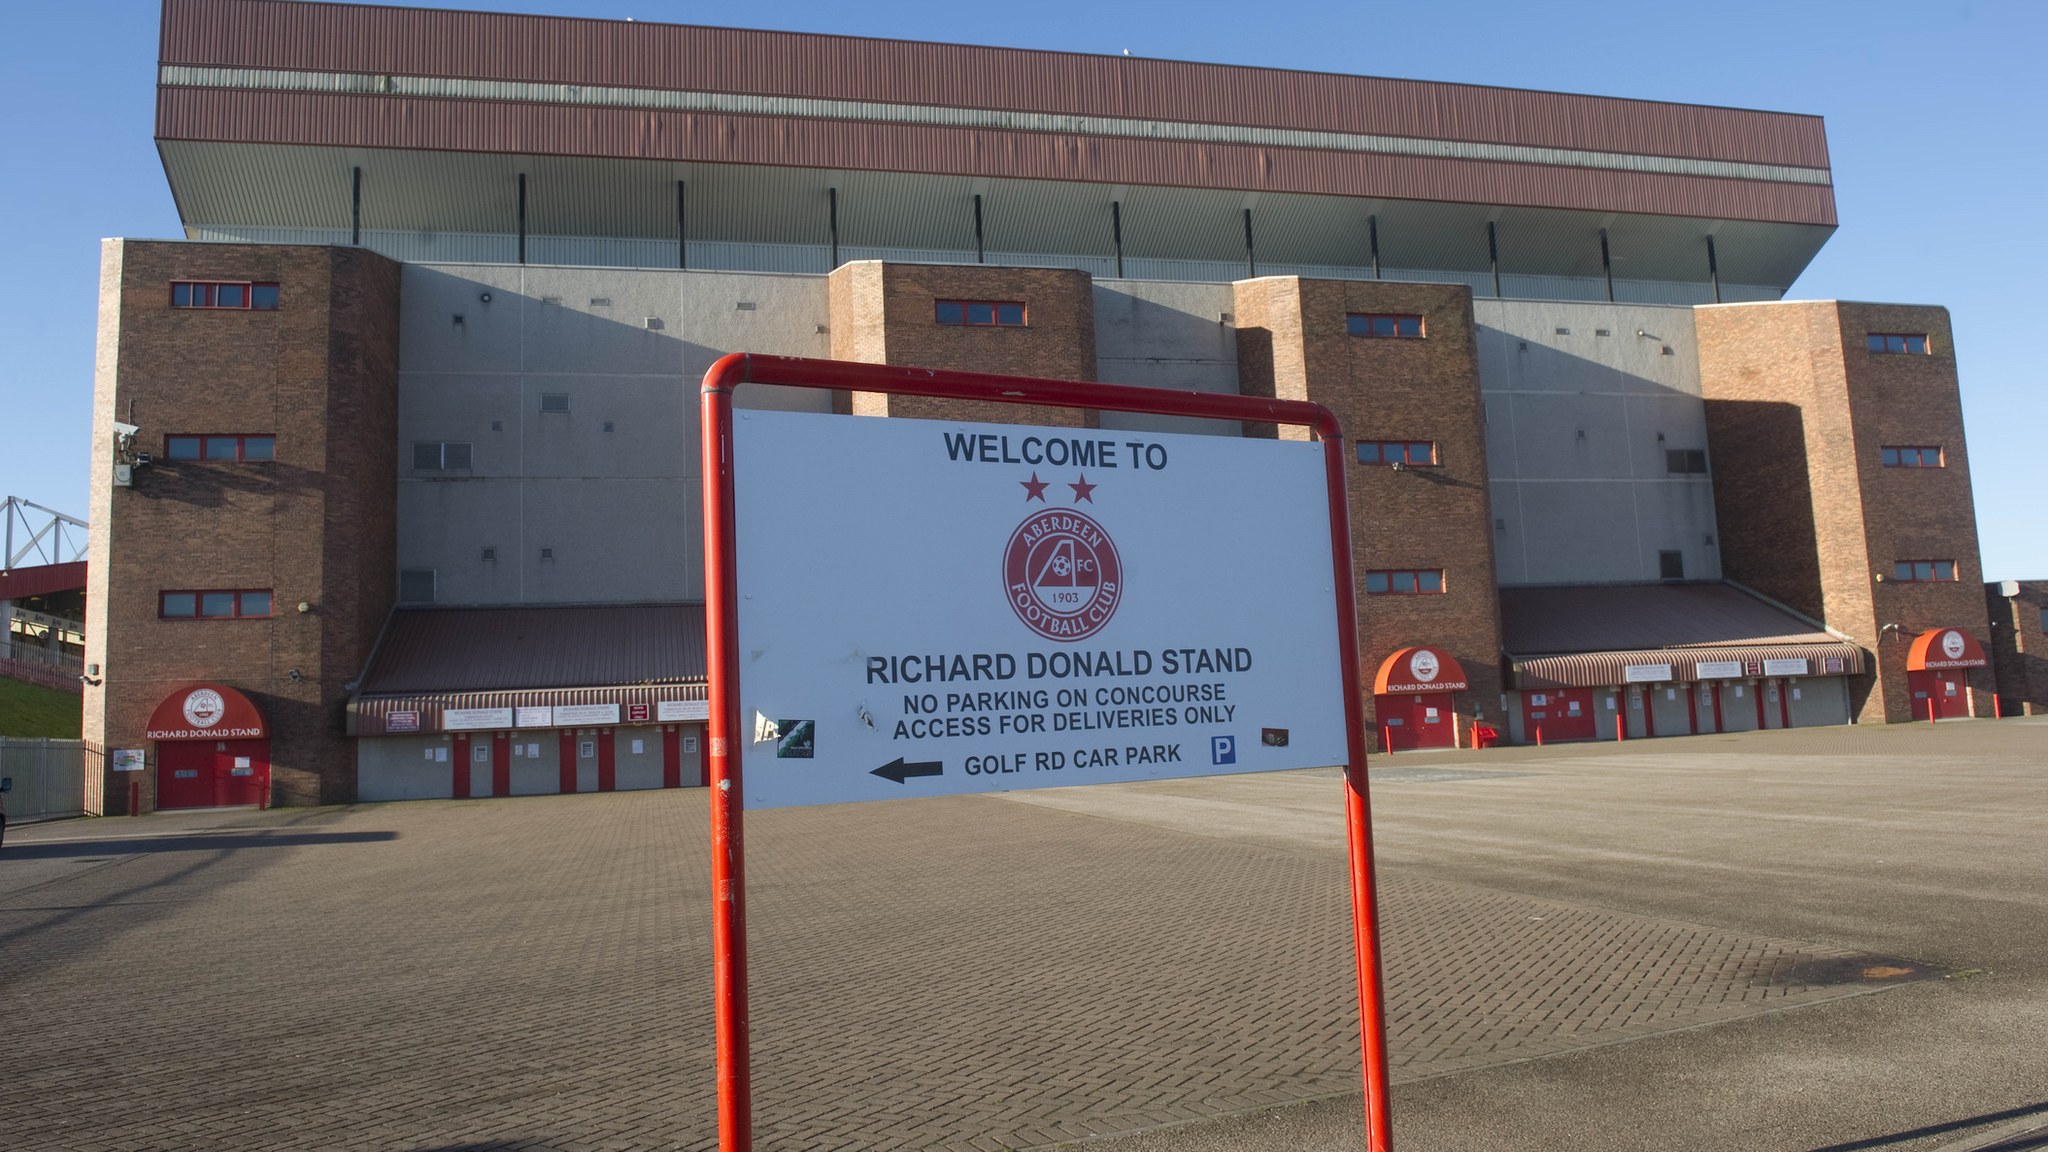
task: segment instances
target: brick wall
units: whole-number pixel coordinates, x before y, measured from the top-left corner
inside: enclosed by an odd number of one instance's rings
[[[206,679],[241,689],[263,710],[271,735],[273,804],[340,802],[354,799],[354,745],[343,736],[343,704],[392,601],[395,565],[396,391],[399,265],[364,250],[302,246],[223,245],[112,240],[103,249],[94,439],[87,660],[102,667],[103,684],[86,692],[85,736],[110,748],[147,747],[140,735],[154,706],[183,684]],[[163,620],[157,613],[161,589],[273,589],[275,616],[251,620]],[[171,309],[168,284],[176,279],[273,280],[283,285],[277,311]],[[274,462],[167,461],[163,437],[183,432],[275,435]],[[118,419],[142,426],[136,447],[158,456],[126,489],[111,486],[112,423]],[[109,808],[124,811],[129,777],[110,778]],[[154,796],[154,753],[143,793]]]
[[[2002,581],[1984,584],[1992,641],[1986,648],[1993,661],[1993,674],[2003,716],[2048,714],[2048,628],[2048,581],[2014,581],[2015,595],[2005,596]]]
[[[1337,414],[1347,439],[1344,450],[1350,478],[1350,511],[1363,679],[1370,681],[1385,658],[1404,646],[1427,644],[1447,649],[1464,665],[1471,690],[1457,695],[1457,712],[1468,722],[1475,711],[1498,722],[1501,685],[1499,623],[1480,390],[1470,290],[1463,286],[1308,280],[1270,276],[1235,284],[1241,392],[1322,403]],[[1434,441],[1440,466],[1402,470],[1358,465],[1354,443],[1360,440]],[[1363,580],[1370,569],[1443,569],[1446,592],[1438,595],[1365,595]],[[1425,322],[1423,339],[1367,339],[1348,334],[1345,320],[1352,313],[1419,314]],[[1306,436],[1306,430],[1247,426],[1247,434]]]
[[[1092,283],[1088,273],[1070,270],[966,266],[910,265],[867,261],[844,264],[830,276],[832,355],[834,359],[1091,382],[1096,370]],[[1021,408],[1013,405],[858,393],[839,401],[839,410],[856,414],[1079,427],[1095,426],[1090,414],[1074,409]],[[937,324],[934,309],[937,300],[1021,301],[1029,308],[1024,327],[957,326]]]
[[[1878,656],[1874,671],[1851,686],[1858,719],[1899,721],[1911,718],[1903,656],[1910,638],[1931,627],[1960,627],[1989,642],[1954,354],[1947,312],[1937,307],[1823,301],[1703,307],[1695,311],[1725,574],[1826,622]],[[1887,445],[1939,445],[1948,466],[1936,469],[1883,468],[1879,449]],[[1953,559],[1958,579],[1937,584],[1899,583],[1892,578],[1895,560]],[[1869,353],[1865,338],[1872,333],[1926,333],[1931,351],[1925,355]],[[1988,670],[1978,670],[1970,683],[1981,695],[1992,687]]]

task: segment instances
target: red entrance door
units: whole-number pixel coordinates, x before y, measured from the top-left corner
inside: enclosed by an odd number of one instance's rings
[[[1453,747],[1454,739],[1451,692],[1432,693],[1385,694],[1376,697],[1376,711],[1388,751]]]
[[[1539,726],[1545,743],[1563,740],[1591,739],[1597,734],[1592,705],[1592,690],[1587,688],[1524,690],[1522,697],[1525,740],[1534,744]]]
[[[1967,715],[1967,703],[1962,672],[1958,670],[1920,670],[1907,673],[1912,703],[1912,718],[1916,720],[1936,720]]]
[[[270,771],[267,739],[164,741],[158,744],[158,809],[191,808],[263,804],[268,795]]]

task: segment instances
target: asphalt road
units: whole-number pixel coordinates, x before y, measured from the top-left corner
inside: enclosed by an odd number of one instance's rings
[[[1392,1021],[1397,1148],[1953,1152],[2042,1147],[2048,1112],[2048,721],[2009,720],[1382,757],[1372,769]],[[0,1129],[9,1148],[711,1149],[704,793],[691,791],[173,815],[20,827],[0,854]],[[1338,783],[1332,773],[1303,772],[755,813],[748,819],[758,1148],[1046,1148],[1080,1140],[1092,1152],[1356,1149],[1361,1137]]]

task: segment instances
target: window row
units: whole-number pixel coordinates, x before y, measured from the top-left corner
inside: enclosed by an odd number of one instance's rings
[[[1705,474],[1707,470],[1706,453],[1700,449],[1666,449],[1667,474]]]
[[[198,590],[160,592],[159,616],[168,619],[212,619],[268,617],[273,615],[273,596],[271,590],[204,591]]]
[[[1944,466],[1941,448],[1924,446],[1882,447],[1881,452],[1882,465],[1888,467],[1906,467],[1939,468]]]
[[[413,466],[415,470],[425,471],[440,470],[469,470],[473,468],[473,444],[465,442],[415,442],[413,446]]]
[[[171,306],[175,308],[274,310],[278,308],[280,287],[277,283],[248,282],[176,281],[171,283]]]
[[[1436,446],[1429,442],[1412,442],[1360,441],[1357,446],[1358,460],[1361,464],[1382,466],[1395,464],[1420,465],[1433,465],[1439,462],[1436,456]]]
[[[1957,578],[1955,561],[1950,560],[1934,560],[1930,561],[1899,561],[1895,563],[1895,580],[1902,582],[1920,582],[1953,581]]]
[[[1376,570],[1366,573],[1366,590],[1369,595],[1407,595],[1443,593],[1445,589],[1442,570]]]
[[[170,460],[251,461],[267,461],[275,459],[275,437],[267,435],[170,435],[165,439],[165,456]]]
[[[1929,350],[1927,338],[1924,334],[1873,334],[1868,335],[1868,350],[1873,353],[1906,354],[1927,354]]]
[[[1027,322],[1026,307],[1022,302],[935,300],[935,320],[942,325],[981,326],[1025,326]]]
[[[1375,338],[1422,338],[1424,334],[1422,317],[1417,315],[1371,314],[1349,314],[1347,318],[1347,332],[1353,336]]]

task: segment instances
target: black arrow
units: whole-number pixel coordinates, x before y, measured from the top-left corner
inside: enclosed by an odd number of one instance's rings
[[[937,776],[943,774],[943,762],[906,763],[904,759],[900,757],[890,763],[874,770],[871,774],[902,784],[910,777]]]

